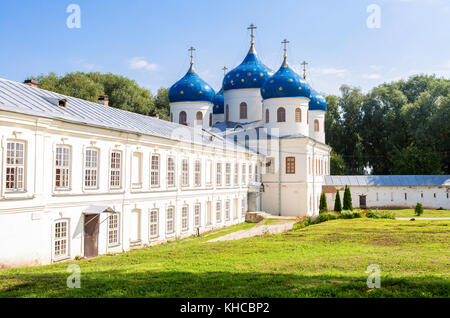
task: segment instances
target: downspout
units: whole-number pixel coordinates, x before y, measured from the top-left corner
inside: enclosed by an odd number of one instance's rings
[[[312,206],[313,210],[313,215],[314,213],[316,204],[315,192],[315,175],[316,171],[315,158],[315,149],[316,143],[314,140],[313,147],[313,158],[312,163],[313,171],[313,202]]]
[[[278,215],[281,216],[282,203],[281,200],[281,164],[282,157],[281,146],[281,140],[279,135],[278,138],[278,150],[279,154],[278,167],[279,176],[278,177],[278,211],[279,211]]]

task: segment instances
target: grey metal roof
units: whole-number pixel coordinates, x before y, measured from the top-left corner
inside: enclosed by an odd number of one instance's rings
[[[222,147],[226,144],[227,149],[235,149],[235,144],[215,134],[210,133],[197,128],[189,127],[148,116],[143,115],[107,106],[29,86],[24,84],[0,78],[0,110],[15,112],[34,116],[43,117],[74,123],[139,134],[156,136],[176,140],[217,147]],[[58,106],[58,101],[65,98],[67,102],[65,107]],[[245,151],[244,147],[238,146],[237,151]],[[186,132],[190,131],[190,136]],[[177,129],[180,129],[177,134]]]
[[[331,176],[325,176],[325,181],[324,185],[333,186],[342,186],[346,185],[351,186],[450,186],[450,175],[345,175],[337,175]]]

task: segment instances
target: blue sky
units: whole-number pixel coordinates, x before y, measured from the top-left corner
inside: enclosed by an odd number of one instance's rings
[[[188,68],[189,61],[187,49],[192,45],[196,48],[195,59],[197,72],[217,90],[221,85],[223,65],[233,68],[241,62],[249,47],[249,32],[246,27],[253,22],[257,27],[255,41],[256,50],[264,63],[275,70],[279,68],[283,56],[281,40],[289,39],[288,60],[291,66],[300,71],[303,59],[309,62],[308,79],[314,88],[326,94],[336,94],[342,84],[357,86],[365,91],[381,83],[407,77],[418,72],[450,77],[450,1],[444,0],[317,0],[313,1],[297,0],[284,1],[240,0],[219,1],[215,0],[126,0],[45,0],[0,1],[0,77],[20,81],[32,75],[53,72],[60,74],[75,71],[111,72],[129,77],[155,92],[160,87],[168,87],[184,75]],[[81,29],[69,29],[66,24],[68,15],[66,8],[71,4],[78,4],[81,9]],[[367,9],[371,3],[380,6],[381,28],[368,28],[366,22],[370,14]]]

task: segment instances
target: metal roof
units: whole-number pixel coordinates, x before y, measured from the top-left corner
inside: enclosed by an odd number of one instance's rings
[[[194,128],[139,114],[64,95],[37,88],[20,83],[0,78],[0,110],[60,120],[62,121],[97,127],[144,135],[149,135],[198,144],[223,148],[226,144],[227,149],[236,149],[240,151],[245,151],[245,147],[237,146],[221,137],[198,128]],[[67,99],[65,108],[58,106],[58,100]]]
[[[324,185],[331,186],[342,186],[346,185],[351,186],[450,186],[450,175],[337,175],[333,176],[325,176],[325,180]]]

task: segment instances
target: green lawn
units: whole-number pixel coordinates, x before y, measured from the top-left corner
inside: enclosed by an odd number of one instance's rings
[[[449,217],[450,219],[450,210],[436,210],[424,209],[424,213],[419,217],[435,218]],[[392,209],[388,210],[384,209],[379,209],[379,211],[390,211],[394,213],[396,217],[409,218],[417,217],[414,212],[414,209]]]
[[[450,282],[449,221],[406,221],[362,218],[345,220],[334,220],[281,234],[233,241],[206,243],[208,239],[254,225],[246,223],[198,238],[192,238],[110,256],[104,256],[93,259],[67,262],[53,265],[0,271],[0,297],[450,297]],[[381,288],[369,290],[366,285],[366,267],[371,264],[378,264],[381,269]],[[66,288],[67,266],[73,263],[81,267],[81,289],[70,289]]]

